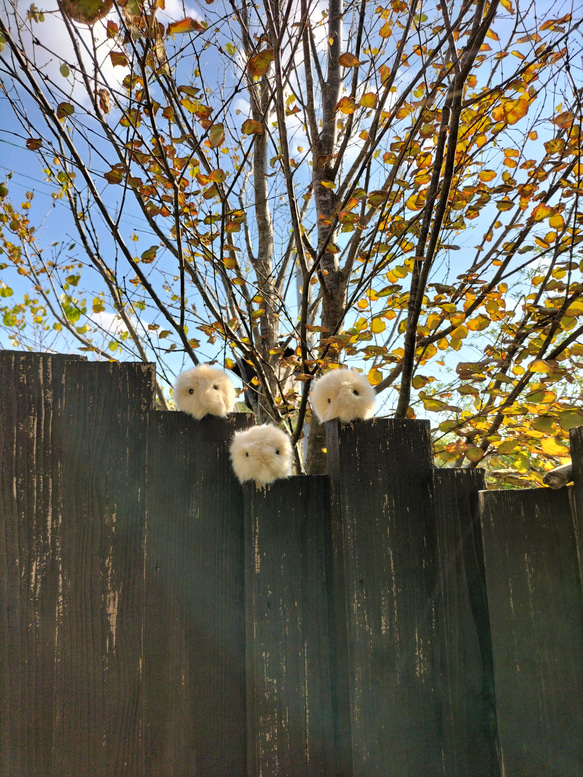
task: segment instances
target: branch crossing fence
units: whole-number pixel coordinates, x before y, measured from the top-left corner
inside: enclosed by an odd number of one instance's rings
[[[486,491],[481,470],[434,468],[428,422],[383,419],[327,425],[328,476],[296,476],[261,490],[236,482],[227,453],[233,432],[253,423],[247,414],[197,421],[181,413],[154,410],[154,367],[141,364],[91,363],[80,358],[4,351],[0,358],[0,777],[571,777],[583,776],[583,602],[581,576],[583,520],[583,426],[570,432],[575,485],[559,490]]]

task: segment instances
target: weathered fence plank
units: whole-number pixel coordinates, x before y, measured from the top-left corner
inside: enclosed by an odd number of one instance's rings
[[[277,775],[300,777],[332,777],[337,774],[335,733],[333,713],[328,590],[330,567],[329,487],[327,477],[305,476],[277,482],[265,490],[258,490],[253,484],[245,487],[246,555],[247,685],[248,733],[248,777],[270,777]]]
[[[583,426],[570,429],[570,444],[573,472],[573,486],[570,492],[575,535],[578,553],[578,557],[580,574],[583,586]]]
[[[242,491],[231,470],[227,449],[234,430],[250,424],[247,414],[237,414],[226,419],[207,417],[199,421],[179,412],[154,414],[150,425],[147,495],[147,516],[145,658],[146,714],[148,776],[165,777],[241,777],[246,774],[246,747],[243,510]]]
[[[51,358],[14,363],[12,386],[16,404],[5,401],[9,375],[3,374],[2,435],[12,437],[2,464],[3,479],[12,477],[11,489],[2,488],[4,496],[12,494],[12,504],[2,509],[7,539],[7,629],[10,692],[7,699],[10,721],[6,759],[8,775],[75,777],[80,774],[97,775],[143,774],[141,679],[143,600],[143,508],[140,504],[145,466],[144,419],[153,399],[153,370],[143,365],[94,364]],[[1,362],[4,370],[11,357],[4,354]]]
[[[67,368],[61,408],[63,424],[53,452],[61,463],[60,550],[62,610],[55,667],[56,695],[53,776],[144,774],[142,692],[144,593],[143,564],[145,527],[143,495],[146,464],[147,413],[153,407],[153,368],[141,364],[75,363]]]
[[[1,577],[0,624],[0,760],[2,776],[49,774],[53,742],[55,682],[54,677],[59,589],[57,518],[58,481],[58,462],[53,455],[51,437],[54,420],[53,386],[63,383],[66,359],[35,358],[31,355],[12,352],[0,352],[0,454],[2,461],[0,472],[0,573]]]
[[[339,699],[342,705],[350,704],[350,730],[342,733],[352,744],[352,763],[342,763],[343,774],[361,777],[386,777],[388,768],[393,777],[442,775],[442,762],[435,662],[435,593],[437,581],[437,558],[435,512],[431,497],[433,467],[429,423],[401,420],[375,419],[344,424],[327,422],[328,465],[331,482],[331,505],[335,547],[335,574],[341,574],[335,590],[340,672],[348,673],[350,698]],[[341,633],[344,602],[348,638]],[[339,596],[341,586],[345,586],[345,599]],[[341,656],[345,644],[348,655]]]
[[[486,487],[483,470],[469,469],[435,469],[434,476],[439,575],[437,597],[439,602],[437,624],[439,639],[439,668],[438,677],[443,749],[444,773],[447,777],[495,777],[501,773],[497,744],[493,665],[482,542],[478,508],[478,492]]]
[[[569,509],[569,488],[558,491],[544,488],[518,491],[489,491],[480,493],[480,503],[492,637],[496,690],[498,729],[505,773],[514,777],[571,777],[583,772],[583,603],[574,532]]]

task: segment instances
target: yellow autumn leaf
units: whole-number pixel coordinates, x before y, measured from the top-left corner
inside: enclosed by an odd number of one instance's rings
[[[274,51],[269,48],[261,51],[250,58],[247,64],[247,68],[250,74],[255,77],[259,77],[265,75],[270,66],[271,63],[274,59]]]
[[[341,54],[338,61],[341,66],[349,68],[358,66],[363,63],[356,58],[351,52],[346,52]]]
[[[466,326],[460,324],[451,334],[452,338],[460,340],[467,336],[468,330]]]
[[[555,438],[551,437],[543,437],[541,440],[541,447],[544,453],[548,455],[555,456],[569,456],[569,449],[565,446],[561,445],[557,442]]]
[[[495,121],[506,121],[509,125],[513,125],[526,116],[530,103],[530,99],[526,98],[520,98],[516,100],[506,100],[492,110],[492,116]]]
[[[541,203],[534,208],[531,215],[535,221],[539,221],[543,220],[553,213],[553,208],[543,203]]]
[[[567,129],[572,126],[575,118],[573,113],[566,111],[561,113],[556,117],[552,120],[555,125],[563,129]]]
[[[512,14],[514,13],[514,9],[510,1],[511,0],[500,0],[500,3],[505,10]]]
[[[467,322],[467,328],[471,331],[481,331],[486,328],[487,328],[490,323],[490,319],[486,316],[481,314]]]
[[[580,299],[573,302],[566,310],[565,315],[569,317],[574,317],[583,315],[583,300]]]
[[[343,97],[336,106],[336,110],[346,115],[354,113],[355,107],[355,102],[354,98],[350,97]]]
[[[370,328],[373,333],[378,334],[382,332],[386,329],[386,325],[384,321],[380,318],[373,318],[371,322]]]
[[[536,359],[530,364],[529,368],[531,372],[535,372],[549,374],[553,372],[553,367],[547,362],[541,359]]]
[[[374,386],[379,384],[382,380],[382,373],[376,368],[372,368],[368,374],[368,380],[370,384]]]
[[[564,217],[560,214],[552,214],[549,219],[549,226],[556,229],[562,229],[564,226]]]
[[[492,170],[484,170],[480,172],[479,177],[482,182],[488,182],[492,180],[496,177],[496,172]]]
[[[366,92],[361,98],[360,103],[363,107],[368,108],[375,108],[377,103],[377,94],[373,92]]]
[[[263,124],[259,121],[251,119],[247,119],[242,125],[241,130],[244,134],[251,135],[255,134],[258,135],[263,134],[264,131]]]
[[[179,21],[170,23],[167,30],[168,34],[173,35],[178,33],[197,32],[202,32],[207,28],[197,20],[188,17]]]
[[[550,404],[556,400],[556,396],[555,392],[549,390],[541,389],[535,389],[526,396],[526,400],[534,404],[540,405],[545,404]]]

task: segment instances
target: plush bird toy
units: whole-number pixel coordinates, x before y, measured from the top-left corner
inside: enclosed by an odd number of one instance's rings
[[[375,392],[364,375],[356,370],[350,369],[335,369],[328,372],[315,382],[312,391],[312,406],[321,423],[337,418],[344,422],[349,422],[355,419],[364,419],[369,418],[373,415],[375,408]]]
[[[289,437],[285,432],[270,424],[265,424],[242,431],[236,432],[231,445],[230,454],[234,472],[241,483],[251,480],[255,481],[256,485],[261,486],[271,483],[277,479],[286,478],[290,475],[292,459],[292,449]]]
[[[175,400],[178,408],[199,420],[208,415],[226,417],[235,407],[235,389],[229,377],[223,370],[206,365],[200,365],[192,369],[180,374],[177,379],[174,391]]]

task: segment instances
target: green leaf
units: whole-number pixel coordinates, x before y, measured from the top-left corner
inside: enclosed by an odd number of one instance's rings
[[[578,410],[570,410],[559,413],[559,422],[563,430],[568,431],[573,428],[583,425],[583,412]]]
[[[532,428],[545,434],[555,434],[556,419],[552,416],[544,415],[546,416],[540,416],[534,420],[531,424]]]
[[[476,463],[480,461],[484,457],[484,452],[480,447],[472,446],[465,451],[465,455],[471,462]]]
[[[57,105],[56,115],[59,120],[63,120],[70,116],[74,113],[74,107],[69,103],[64,102]]]
[[[151,263],[155,260],[158,248],[158,246],[152,246],[141,254],[141,261],[146,264]]]
[[[221,146],[225,139],[225,132],[223,123],[218,123],[211,126],[209,132],[209,143],[212,149]]]

